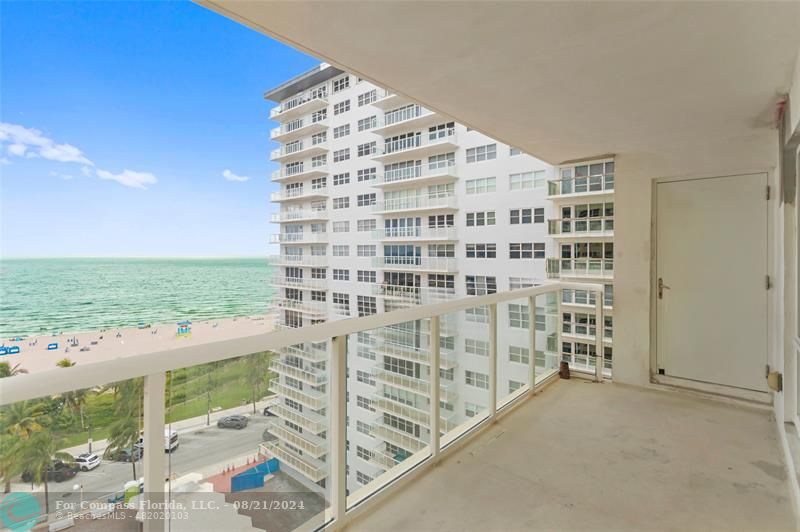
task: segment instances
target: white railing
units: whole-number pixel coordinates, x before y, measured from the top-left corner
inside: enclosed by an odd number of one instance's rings
[[[434,164],[432,167],[430,164],[422,164],[404,167],[385,171],[383,175],[378,178],[376,185],[385,185],[402,182],[410,180],[421,180],[425,178],[434,178],[456,174],[456,167],[455,163],[448,163],[443,165]]]
[[[384,114],[383,120],[378,123],[378,128],[389,126],[397,124],[420,117],[433,114],[430,110],[424,108],[418,105],[414,104],[390,111]]]
[[[275,202],[285,201],[299,199],[316,196],[323,196],[328,194],[328,188],[319,186],[317,187],[306,187],[288,188],[278,192],[272,192],[270,195],[270,201]]]
[[[605,192],[610,192],[614,190],[614,174],[599,175],[579,177],[565,178],[548,181],[548,196],[556,196]]]
[[[450,289],[433,287],[419,287],[385,284],[374,284],[371,292],[375,295],[390,299],[395,299],[412,301],[418,304],[423,303],[440,302],[455,298],[455,288]]]
[[[413,196],[391,199],[377,202],[372,208],[372,211],[377,213],[384,212],[411,210],[423,210],[441,208],[456,208],[457,204],[457,199],[456,195],[436,196],[417,195]]]
[[[611,279],[614,276],[613,259],[591,258],[561,259],[555,258],[549,258],[547,261],[547,274],[549,278],[578,277]]]
[[[455,227],[437,227],[415,226],[409,226],[405,227],[397,227],[380,229],[373,231],[373,239],[380,240],[401,239],[419,239],[442,240],[457,240],[457,232]]]
[[[323,220],[328,218],[328,211],[324,209],[313,209],[309,210],[288,210],[277,213],[272,213],[269,220],[274,223],[280,223],[304,220]]]
[[[309,142],[303,141],[295,142],[285,145],[280,148],[276,149],[271,152],[271,160],[276,160],[280,158],[292,156],[296,157],[303,155],[304,152],[308,152],[314,148],[318,148],[323,150],[327,150],[327,141],[324,140],[316,142],[308,141]]]
[[[433,146],[444,143],[457,143],[455,129],[447,129],[443,135],[424,133],[426,134],[413,135],[399,139],[386,141],[383,146],[378,146],[375,155],[377,157],[391,155],[397,153],[402,153],[424,147]]]
[[[310,163],[303,162],[302,164],[290,167],[285,167],[281,170],[276,170],[271,173],[271,181],[279,181],[294,178],[300,178],[304,176],[318,175],[327,174],[327,165],[323,164],[314,165]]]
[[[328,257],[325,255],[279,255],[268,258],[270,262],[279,265],[285,265],[301,267],[326,267],[328,264]]]
[[[600,216],[598,217],[563,219],[554,219],[548,220],[548,234],[552,235],[573,236],[609,236],[613,235],[614,221],[613,217]]]
[[[327,127],[327,118],[323,118],[314,120],[314,115],[311,114],[285,123],[278,127],[272,129],[270,133],[271,139],[292,134],[297,135],[301,135],[312,126],[318,126],[312,129],[318,130]]]
[[[373,257],[373,267],[395,270],[439,271],[452,273],[457,271],[457,262],[455,258],[447,257],[430,257],[408,256],[386,256],[382,257]]]
[[[0,380],[0,406],[64,393],[80,389],[91,389],[124,379],[143,377],[144,470],[146,501],[151,505],[164,504],[165,496],[162,487],[166,462],[162,429],[166,425],[165,406],[166,372],[262,352],[279,352],[285,348],[313,342],[327,342],[331,353],[327,370],[329,402],[324,416],[310,412],[300,413],[280,405],[273,406],[269,411],[318,435],[325,432],[329,448],[326,462],[300,458],[277,444],[262,444],[262,453],[272,456],[316,481],[328,477],[326,482],[331,488],[329,510],[324,523],[336,522],[343,527],[347,520],[346,468],[347,414],[347,375],[348,339],[350,335],[414,321],[430,319],[430,343],[431,365],[438,368],[440,356],[440,319],[449,314],[484,306],[489,308],[488,336],[489,340],[487,410],[444,436],[444,444],[470,437],[476,426],[492,423],[501,409],[531,396],[541,380],[533,355],[529,357],[526,384],[511,395],[498,400],[498,305],[527,298],[529,308],[536,309],[536,296],[558,294],[561,289],[590,290],[596,294],[594,314],[598,323],[604,323],[604,310],[601,304],[603,287],[599,284],[556,282],[535,287],[465,298],[351,319],[330,321],[307,327],[252,334],[252,330],[238,337],[202,343],[189,338],[186,344],[165,343],[162,348],[140,351],[122,350],[114,356],[94,362],[88,360],[70,367],[37,371]],[[448,384],[440,382],[439,372],[432,372],[429,381],[404,377],[390,371],[380,370],[375,377],[396,386],[400,384],[430,397],[430,422],[429,439],[408,463],[419,471],[436,463],[441,455],[451,452],[455,446],[445,446],[440,438],[441,423],[440,401],[452,398],[453,393]],[[402,439],[402,435],[377,422],[373,428],[377,435],[390,441]],[[602,338],[592,344],[600,358],[594,378],[602,382],[604,361]],[[400,474],[388,472],[382,481],[383,493],[391,493]],[[164,529],[164,521],[152,516],[145,524],[147,530]],[[537,353],[537,336],[529,333],[529,353]],[[374,505],[381,497],[350,501],[354,504]]]
[[[295,277],[277,276],[272,278],[272,283],[277,286],[288,286],[286,287],[314,290],[325,290],[327,287],[327,279],[318,279],[303,277]]]
[[[322,243],[327,242],[327,232],[301,232],[299,233],[280,233],[271,235],[271,243],[283,244],[288,243]]]
[[[324,315],[327,310],[326,302],[310,301],[301,301],[285,298],[274,298],[273,303],[277,308],[282,309],[294,310],[300,312],[317,315]]]
[[[327,94],[325,91],[315,90],[304,93],[284,102],[280,105],[273,107],[270,112],[270,117],[273,118],[278,117],[278,115],[286,114],[291,111],[299,109],[302,106],[310,102],[318,102],[327,104]]]

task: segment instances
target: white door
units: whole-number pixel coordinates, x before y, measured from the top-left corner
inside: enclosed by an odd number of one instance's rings
[[[673,377],[751,390],[766,391],[765,369],[767,362],[767,263],[768,213],[766,173],[657,183],[656,304],[657,365],[660,373]]]

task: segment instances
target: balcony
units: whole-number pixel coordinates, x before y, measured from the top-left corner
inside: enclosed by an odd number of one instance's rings
[[[275,298],[272,302],[277,309],[284,310],[291,310],[308,315],[313,318],[320,318],[325,317],[327,310],[327,306],[325,302],[311,301],[299,301],[287,298]]]
[[[272,129],[270,133],[271,140],[278,142],[284,143],[304,137],[308,137],[315,134],[328,130],[328,119],[322,119],[314,121],[313,115],[307,115]]]
[[[426,163],[409,167],[387,171],[382,174],[373,186],[380,187],[387,189],[405,187],[418,184],[435,184],[452,182],[458,179],[457,166],[453,163],[432,166]]]
[[[293,277],[277,276],[272,278],[272,284],[277,286],[309,290],[327,290],[327,279],[319,279],[300,277]]]
[[[400,374],[379,368],[375,370],[375,377],[377,381],[424,396],[430,396],[431,386],[428,381]],[[458,395],[456,388],[453,383],[444,383],[443,381],[440,385],[440,392],[442,400],[449,401],[456,399]]]
[[[410,103],[412,101],[404,96],[403,96],[384,89],[377,89],[377,97],[376,101],[372,103],[373,106],[384,111],[389,111]]]
[[[372,236],[373,240],[388,241],[406,241],[410,240],[429,241],[457,241],[457,232],[455,227],[437,227],[415,226],[404,227],[384,228],[373,231]]]
[[[306,388],[302,390],[280,383],[279,379],[273,379],[270,383],[269,390],[276,394],[289,398],[303,405],[314,410],[320,410],[327,407],[328,403],[327,396],[325,393],[317,391],[312,388]]]
[[[286,210],[276,213],[272,213],[270,216],[270,223],[306,222],[323,221],[328,219],[328,211],[325,209],[315,209],[301,210]]]
[[[279,423],[272,423],[268,429],[270,433],[282,440],[303,451],[303,456],[309,455],[313,458],[318,459],[327,454],[328,450],[326,440],[310,434],[305,434],[301,435],[287,428]]]
[[[567,178],[552,180],[548,181],[548,197],[555,199],[560,198],[570,198],[578,196],[591,195],[602,195],[614,193],[614,174],[604,174],[591,176]]]
[[[310,187],[285,188],[282,192],[272,192],[270,195],[270,202],[282,202],[308,200],[327,198],[329,192],[327,187]]]
[[[278,354],[297,357],[313,363],[320,362],[328,360],[329,356],[326,348],[319,347],[312,343],[306,343],[297,345],[284,347],[277,350]]]
[[[329,151],[327,141],[313,143],[309,138],[296,144],[288,144],[272,151],[270,157],[273,162],[284,162],[308,158],[325,154]]]
[[[271,109],[270,114],[271,119],[282,122],[302,116],[327,107],[328,103],[327,95],[323,92],[316,92],[312,93],[306,93],[295,97]]]
[[[403,431],[385,424],[381,421],[376,421],[371,428],[371,432],[376,438],[380,438],[402,448],[415,452],[422,450],[428,444],[423,440]]]
[[[271,181],[276,182],[291,182],[320,177],[328,175],[328,170],[327,165],[323,164],[315,166],[306,161],[299,166],[288,169],[285,167],[282,169],[273,171],[271,175]]]
[[[416,347],[412,345],[405,345],[402,333],[400,333],[394,338],[387,338],[391,333],[384,332],[382,341],[379,341],[374,350],[377,354],[419,363],[430,367],[430,350],[427,346],[421,347]],[[456,355],[450,351],[441,348],[439,368],[448,370],[458,366]]]
[[[378,201],[372,208],[372,212],[376,214],[382,214],[402,212],[426,211],[437,210],[457,210],[457,196],[453,195],[441,196],[431,196],[419,195],[382,201]]]
[[[407,138],[387,142],[382,146],[378,147],[376,153],[372,158],[377,162],[388,163],[411,158],[421,158],[436,154],[454,151],[459,145],[454,129],[448,131],[443,135],[431,135],[427,133],[411,136]]]
[[[270,242],[274,244],[301,244],[324,243],[328,242],[328,236],[326,232],[302,232],[300,233],[286,233],[272,234],[271,237]]]
[[[456,297],[454,288],[417,287],[396,285],[382,283],[373,285],[372,290],[373,295],[380,297],[387,300],[405,302],[411,304],[423,304],[447,301]]]
[[[388,397],[376,394],[373,399],[372,405],[378,412],[386,412],[396,416],[401,417],[426,427],[430,427],[430,412],[422,409],[416,408],[406,404],[398,402]],[[451,430],[456,427],[452,420],[453,416],[452,412],[449,416],[440,416],[440,426],[447,431]]]
[[[385,113],[383,118],[378,123],[377,127],[372,129],[372,132],[384,136],[386,136],[411,129],[422,129],[438,122],[443,122],[442,118],[433,112],[418,105],[396,108]]]
[[[374,267],[388,270],[401,271],[420,271],[433,272],[454,273],[458,271],[456,258],[448,257],[430,257],[408,256],[387,256],[383,257],[374,257],[372,263]]]
[[[613,259],[591,258],[565,259],[547,258],[547,272],[548,278],[559,279],[579,278],[596,279],[612,279],[614,274]]]
[[[268,457],[273,457],[288,464],[294,469],[298,471],[313,482],[318,482],[328,476],[327,467],[324,462],[314,461],[300,458],[293,453],[285,449],[279,444],[274,442],[266,443],[260,445],[260,453]]]
[[[613,237],[614,233],[614,217],[609,217],[602,216],[598,217],[581,218],[563,219],[552,219],[548,220],[548,234],[556,238],[606,238]]]
[[[319,414],[309,411],[299,412],[279,404],[271,407],[270,412],[281,418],[296,424],[316,435],[326,432],[328,425],[327,419]]]
[[[328,263],[328,257],[325,255],[302,255],[279,255],[271,258],[269,261],[279,266],[313,267],[327,267]]]

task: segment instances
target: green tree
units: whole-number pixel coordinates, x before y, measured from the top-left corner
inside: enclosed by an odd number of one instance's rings
[[[86,427],[84,411],[87,399],[87,390],[82,389],[64,393],[62,396],[64,410],[73,416],[77,414],[80,418],[80,426],[83,431]],[[55,366],[62,368],[67,368],[75,366],[77,362],[71,361],[67,356],[57,362]]]
[[[21,472],[20,468],[25,461],[20,457],[32,435],[43,430],[42,422],[45,418],[45,410],[43,402],[21,401],[6,406],[0,412],[0,470],[4,483],[4,492],[9,493],[13,476]]]
[[[133,458],[133,446],[139,440],[142,415],[143,385],[143,378],[137,378],[118,383],[117,392],[114,404],[114,414],[115,420],[109,427],[110,436],[105,454],[107,458],[113,451],[130,448],[133,480],[137,480],[136,469],[136,462]]]
[[[0,378],[5,378],[28,373],[28,371],[20,366],[20,364],[16,364],[12,366],[7,362],[0,362]]]
[[[262,388],[267,380],[269,370],[270,352],[259,352],[246,357],[247,374],[245,378],[250,388],[251,394],[251,400],[253,407],[253,414],[257,413],[256,404],[257,400],[262,394]]]
[[[32,434],[21,450],[21,457],[25,465],[26,470],[30,471],[32,475],[32,482],[36,484],[43,483],[45,496],[45,512],[49,515],[49,493],[47,475],[48,470],[51,466],[54,458],[67,462],[71,462],[74,458],[67,453],[58,451],[58,446],[50,430],[42,430]]]

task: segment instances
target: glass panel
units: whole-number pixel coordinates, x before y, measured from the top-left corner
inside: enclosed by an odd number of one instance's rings
[[[498,318],[497,347],[497,397],[498,407],[508,401],[510,397],[518,395],[520,389],[530,390],[532,371],[530,363],[531,359],[530,330],[531,318],[528,298],[521,298],[497,305]],[[487,343],[487,357],[488,355],[488,341]]]
[[[245,524],[261,530],[292,530],[304,524],[321,526],[329,500],[327,483],[330,472],[328,460],[328,354],[326,345],[308,343],[285,348],[276,353],[265,352],[179,369],[168,374],[166,401],[169,436],[174,439],[174,449],[168,456],[169,499],[174,508],[187,509],[189,520],[206,529],[229,530]],[[174,512],[172,520],[187,519],[181,512]]]

